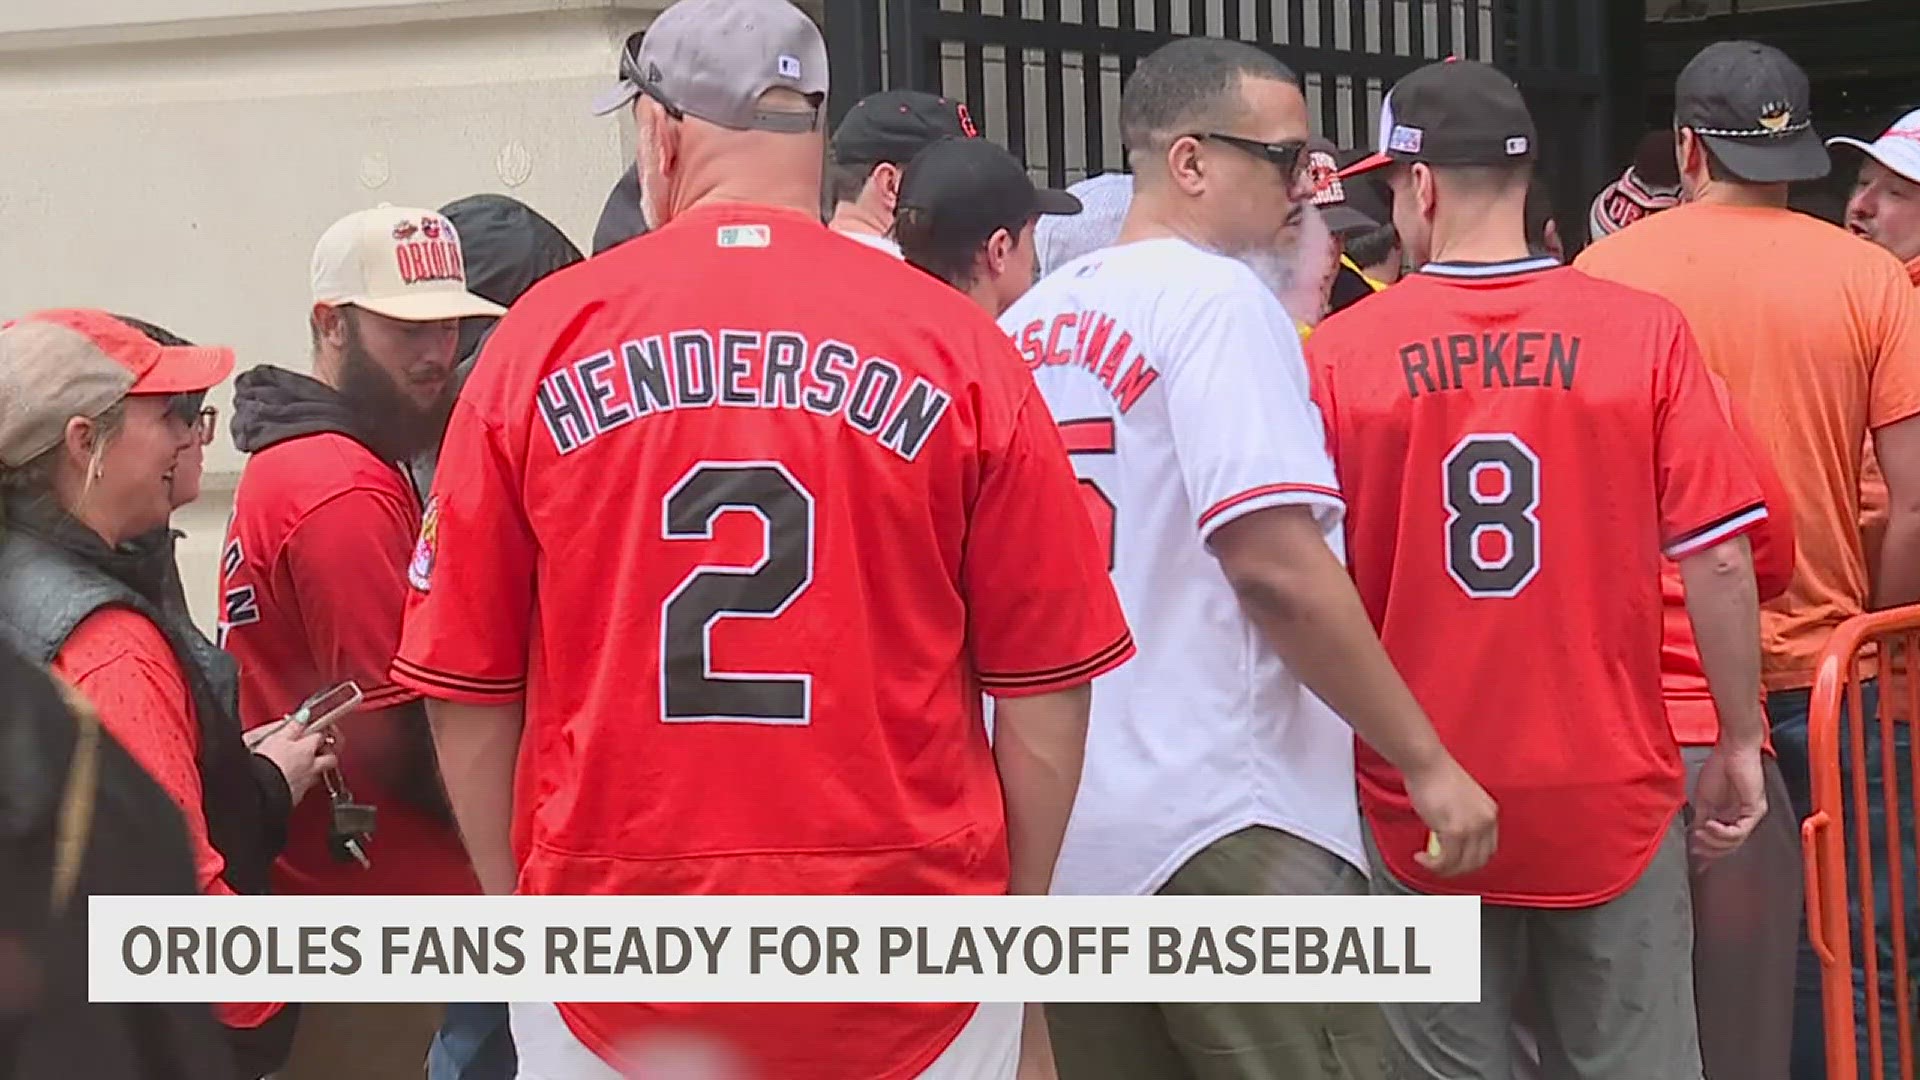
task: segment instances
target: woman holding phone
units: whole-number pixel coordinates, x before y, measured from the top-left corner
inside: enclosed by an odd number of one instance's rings
[[[331,733],[287,724],[249,748],[235,719],[231,677],[173,599],[171,558],[161,567],[144,539],[167,526],[182,457],[202,439],[200,409],[205,392],[228,375],[235,361],[231,349],[165,345],[103,311],[63,310],[34,313],[0,327],[0,482],[0,638],[30,659],[45,663],[91,703],[105,728],[168,793],[183,815],[202,893],[264,893],[269,865],[283,841],[287,814],[335,759]],[[292,1036],[293,1009],[276,1004],[216,1005],[235,1053],[235,1077],[255,1078],[276,1069]]]

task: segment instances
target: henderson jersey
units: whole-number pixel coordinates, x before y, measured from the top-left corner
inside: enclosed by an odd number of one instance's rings
[[[1365,746],[1357,748],[1363,809],[1387,868],[1422,891],[1483,895],[1490,902],[1541,907],[1585,907],[1617,896],[1636,882],[1684,799],[1682,765],[1661,703],[1662,553],[1681,560],[1758,525],[1766,516],[1760,489],[1678,309],[1654,296],[1588,277],[1546,258],[1494,265],[1436,264],[1322,324],[1310,345],[1317,392],[1346,496],[1350,568],[1387,651],[1452,753],[1501,806],[1500,845],[1489,864],[1473,874],[1441,881],[1413,861],[1427,838],[1396,770]]]
[[[1342,506],[1293,324],[1275,297],[1245,265],[1174,239],[1156,239],[1105,249],[1069,263],[1043,280],[1000,318],[1025,358],[1066,441],[1140,651],[1135,661],[1096,682],[1082,782],[1055,877],[1056,893],[1149,894],[1205,845],[1250,825],[1285,830],[1364,868],[1352,776],[1352,734],[1341,720],[1299,683],[1244,614],[1207,541],[1214,531],[1246,514],[1278,506],[1310,508],[1338,555]]]
[[[1125,661],[1134,650],[1059,437],[1015,352],[974,305],[930,276],[793,212],[737,205],[701,207],[607,254],[544,279],[500,322],[455,409],[412,569],[414,590],[394,671],[398,681],[446,701],[525,704],[513,830],[522,894],[1003,894],[1010,870],[1001,790],[983,722],[981,690],[1005,698],[1075,687]],[[705,1032],[747,1058],[758,1080],[891,1080],[916,1076],[969,1020],[972,1004],[593,1004],[560,1004],[569,1029],[610,1064],[655,1034]]]

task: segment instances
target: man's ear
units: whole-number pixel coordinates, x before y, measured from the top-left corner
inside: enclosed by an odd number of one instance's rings
[[[1410,174],[1417,204],[1425,218],[1432,220],[1439,200],[1438,186],[1432,169],[1423,162],[1415,162],[1410,167]]]
[[[982,249],[982,256],[987,270],[996,278],[1005,273],[1010,263],[1013,252],[1019,242],[1009,230],[1003,228],[995,231],[988,239]]]
[[[1165,162],[1169,175],[1177,188],[1191,196],[1197,196],[1204,190],[1206,175],[1206,162],[1198,140],[1189,136],[1183,136],[1172,141],[1167,148]]]
[[[323,304],[314,304],[310,316],[316,340],[340,348],[346,344],[348,334],[347,325],[347,313],[342,306]]]
[[[1692,128],[1680,127],[1675,129],[1674,147],[1676,168],[1680,177],[1686,178],[1700,146],[1698,134]]]
[[[882,162],[874,166],[873,170],[869,175],[868,184],[879,198],[882,204],[889,213],[894,212],[896,207],[901,173],[900,167],[893,163]]]

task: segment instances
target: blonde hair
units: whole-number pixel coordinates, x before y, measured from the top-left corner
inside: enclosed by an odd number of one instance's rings
[[[65,447],[64,437],[62,442],[16,468],[0,467],[0,495],[53,499],[57,498],[55,480]],[[124,398],[94,417],[96,431],[78,503],[66,509],[72,512],[85,502],[108,447],[122,432],[126,416],[126,403]],[[0,503],[0,531],[5,527],[4,505]]]

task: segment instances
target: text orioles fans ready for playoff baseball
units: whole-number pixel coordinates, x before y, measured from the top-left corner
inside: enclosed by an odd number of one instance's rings
[[[1085,705],[1083,686],[1134,651],[1058,434],[1011,344],[973,303],[918,269],[827,230],[817,216],[827,57],[817,29],[796,7],[769,0],[684,0],[663,13],[623,69],[637,124],[645,208],[655,231],[540,282],[501,321],[455,408],[425,522],[395,677],[429,696],[448,789],[486,888],[534,895],[969,894],[1046,891],[1054,850],[1033,851],[1035,827],[1007,763],[1033,735],[1017,707],[1062,699],[1062,765],[1076,774]],[[524,1074],[574,1078],[642,1067],[651,1042],[690,1033],[727,1049],[758,1080],[905,1080],[988,1042],[1006,1068],[936,1075],[1010,1077],[1021,1029],[1017,1004],[561,1004],[514,1008],[514,1035]],[[515,739],[511,860],[499,818]],[[982,689],[1001,698],[993,747],[982,718]],[[1068,783],[1051,827],[1055,847],[1072,798]]]

